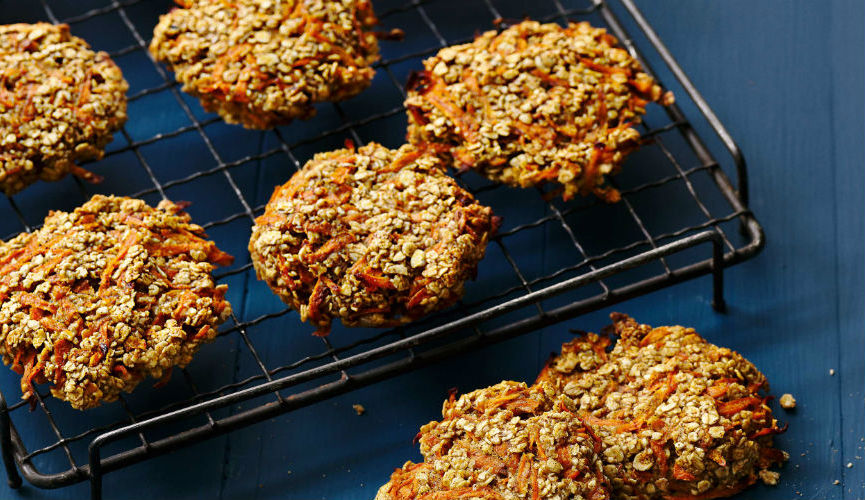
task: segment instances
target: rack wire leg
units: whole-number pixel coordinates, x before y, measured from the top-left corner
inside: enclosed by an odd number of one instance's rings
[[[712,247],[713,253],[712,260],[713,292],[712,307],[718,312],[726,312],[726,303],[724,297],[724,284],[723,247],[720,238],[712,240]]]
[[[7,480],[11,489],[18,489],[22,484],[22,480],[16,465],[12,454],[11,435],[11,421],[9,416],[8,407],[2,392],[0,392],[0,448],[7,475]]]
[[[89,463],[91,500],[102,500],[102,480],[100,444],[97,439],[90,443],[88,452],[89,456]]]

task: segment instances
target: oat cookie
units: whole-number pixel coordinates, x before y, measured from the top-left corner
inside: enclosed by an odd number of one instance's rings
[[[395,151],[374,143],[356,150],[352,148],[318,154],[282,186],[277,188],[253,229],[249,249],[257,274],[288,304],[299,311],[302,320],[318,325],[320,334],[326,334],[334,317],[347,326],[382,327],[403,324],[450,305],[462,295],[464,281],[473,277],[497,222],[490,208],[481,205],[445,173],[438,156],[406,146]]]
[[[99,178],[75,164],[82,161],[101,158],[113,135],[126,121],[126,93],[128,86],[119,69],[105,52],[94,52],[84,40],[70,35],[69,26],[38,23],[0,26],[0,191],[10,196],[37,180],[56,181],[71,172],[90,181]]]
[[[370,28],[377,23],[369,0],[237,0],[230,2],[215,0],[175,0],[180,7],[163,16],[155,29],[150,51],[156,59],[166,62],[174,70],[177,81],[183,84],[183,90],[200,99],[205,110],[219,113],[228,123],[238,123],[252,129],[266,129],[298,119],[308,119],[316,113],[313,104],[324,101],[338,101],[352,97],[368,87],[374,75],[372,65],[378,58],[378,42]]]
[[[376,500],[465,499],[475,498],[494,500],[538,499],[563,500],[577,498],[588,500],[609,499],[609,487],[602,471],[602,464],[597,454],[600,448],[598,439],[586,425],[575,416],[573,402],[565,396],[556,396],[552,386],[537,385],[529,388],[525,383],[506,382],[445,401],[442,420],[424,425],[418,436],[425,461],[421,464],[407,463],[393,473],[390,481],[379,489]]]
[[[434,143],[448,147],[456,167],[474,169],[492,180],[515,186],[525,187],[551,183],[564,198],[593,193],[608,201],[618,201],[619,193],[606,183],[606,176],[616,173],[628,152],[637,146],[640,136],[634,125],[640,122],[647,103],[653,101],[672,102],[672,94],[666,94],[627,51],[619,47],[617,40],[603,29],[595,28],[584,22],[562,26],[525,21],[499,32],[492,31],[482,34],[472,43],[444,48],[423,63],[426,70],[414,75],[406,102],[409,119],[408,140],[415,145]]]
[[[586,334],[564,345],[561,354],[551,359],[538,378],[539,383],[550,383],[575,401],[578,413],[602,440],[604,468],[616,498],[627,499],[716,498],[734,494],[761,478],[778,478],[768,467],[786,459],[786,453],[772,447],[772,436],[782,431],[760,391],[769,390],[766,378],[754,365],[734,351],[708,343],[692,329],[679,326],[651,328],[621,314],[613,314],[613,329],[620,338],[612,351],[608,352],[610,337]]]
[[[121,391],[131,391],[144,377],[167,378],[173,366],[186,366],[201,344],[216,337],[216,326],[227,318],[232,309],[225,299],[226,285],[215,285],[211,273],[215,265],[229,264],[233,258],[219,250],[177,205],[164,200],[154,209],[141,200],[97,195],[73,212],[51,212],[40,229],[20,235],[0,246],[0,354],[5,362],[22,375],[21,386],[25,399],[33,395],[35,383],[51,383],[51,394],[82,410],[117,399]]]

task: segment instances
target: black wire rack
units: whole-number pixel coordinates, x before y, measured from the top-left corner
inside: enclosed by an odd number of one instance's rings
[[[631,0],[543,0],[529,4],[516,0],[414,0],[391,6],[384,0],[374,2],[384,28],[402,28],[408,35],[404,42],[383,42],[383,55],[373,87],[354,100],[319,107],[319,118],[256,134],[225,125],[181,92],[169,71],[150,60],[146,50],[156,13],[169,9],[168,2],[103,0],[84,12],[77,1],[31,4],[31,17],[70,24],[74,34],[90,25],[112,41],[109,51],[130,79],[130,122],[118,134],[105,159],[87,167],[118,163],[128,168],[106,170],[106,184],[95,188],[147,199],[187,199],[208,208],[204,225],[222,248],[228,240],[243,250],[254,217],[263,211],[262,197],[273,185],[284,180],[316,151],[330,149],[348,137],[358,144],[404,135],[405,76],[441,47],[470,40],[475,32],[493,28],[495,20],[530,17],[545,21],[586,20],[609,29],[677,98],[677,105],[651,108],[641,128],[647,143],[628,160],[617,182],[623,201],[611,206],[593,199],[547,200],[541,191],[513,189],[489,183],[469,173],[458,180],[505,218],[503,227],[490,245],[476,284],[467,284],[468,294],[456,307],[404,327],[387,330],[334,331],[328,338],[314,339],[291,311],[276,301],[263,308],[249,306],[249,296],[265,297],[246,257],[217,276],[233,290],[239,286],[241,305],[223,328],[216,344],[230,338],[249,361],[249,372],[237,374],[228,382],[204,380],[195,363],[174,373],[178,388],[162,396],[143,387],[96,415],[86,428],[69,430],[59,413],[75,412],[43,392],[36,393],[35,409],[28,413],[26,401],[10,403],[0,393],[0,446],[10,486],[18,488],[24,478],[39,488],[55,488],[89,480],[93,499],[101,498],[103,474],[408,371],[464,350],[497,342],[701,275],[713,274],[713,307],[723,309],[723,268],[753,257],[764,246],[763,230],[748,207],[747,170],[738,146]],[[94,188],[72,179],[38,186],[51,201],[78,205]],[[32,200],[19,196],[7,199],[22,231],[34,229]],[[261,335],[298,339],[286,352],[264,353],[255,346]],[[150,118],[165,108],[177,113],[187,122],[169,129],[149,130]],[[226,153],[225,143],[253,143],[254,151],[248,154]],[[46,443],[25,443],[15,424],[45,437]],[[178,165],[197,148],[202,152],[192,166],[164,168],[166,158]],[[69,466],[47,472],[39,466],[58,454]],[[714,140],[725,161],[720,163],[703,137]],[[549,244],[546,261],[538,257],[538,241]],[[699,125],[687,120],[684,110],[701,119]],[[149,72],[139,84],[129,76]],[[206,347],[213,355],[218,358],[220,345]],[[260,173],[271,164],[272,180]],[[725,171],[735,174],[735,188]]]

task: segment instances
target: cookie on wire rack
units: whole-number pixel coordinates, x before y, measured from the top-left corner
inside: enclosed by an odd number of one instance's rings
[[[378,23],[369,0],[236,0],[229,2],[210,0],[175,0],[180,7],[162,16],[155,29],[150,51],[156,59],[166,62],[174,71],[177,81],[183,84],[183,90],[198,98],[206,110],[218,113],[227,123],[237,123],[251,129],[266,129],[298,119],[307,119],[315,114],[314,103],[343,100],[355,96],[370,85],[375,71],[371,66],[379,57],[377,35],[369,30]]]
[[[609,485],[603,473],[599,457],[600,443],[589,428],[574,415],[574,403],[565,396],[556,396],[551,386],[539,385],[529,387],[522,383],[505,381],[491,387],[469,393],[457,399],[452,398],[444,403],[442,420],[424,425],[418,436],[425,462],[418,464],[408,463],[394,471],[389,481],[378,490],[376,500],[469,499],[499,500],[508,499],[562,499],[609,500]]]
[[[439,156],[407,146],[395,150],[373,143],[358,149],[349,148],[318,154],[285,184],[277,187],[254,227],[248,247],[257,273],[282,300],[300,312],[301,319],[317,326],[319,335],[328,333],[333,319],[340,319],[345,326],[382,327],[401,325],[452,304],[463,294],[463,283],[472,277],[499,222],[490,208],[481,205],[445,173]]]
[[[562,26],[525,20],[500,32],[488,31],[471,43],[443,48],[434,56],[424,61],[425,70],[412,76],[406,101],[409,120],[408,140],[415,145],[435,144],[447,147],[455,167],[475,170],[492,180],[514,186],[527,187],[551,183],[564,199],[593,193],[608,202],[618,201],[620,194],[607,183],[607,177],[618,172],[627,154],[639,144],[640,134],[634,127],[641,119],[649,102],[672,103],[672,94],[665,93],[613,36],[584,22]]]
[[[71,35],[68,26],[37,23],[0,26],[0,191],[11,196],[37,180],[56,181],[70,173],[95,182],[99,177],[78,166],[78,162],[102,157],[104,147],[112,140],[112,136],[126,121],[126,93],[128,86],[120,70],[105,52],[94,52],[84,40]]]
[[[611,339],[608,335],[585,334],[563,345],[561,354],[551,358],[539,376],[538,383],[552,384],[558,392],[573,398],[579,415],[599,436],[603,444],[602,461],[616,498],[629,499],[715,498],[732,495],[750,485],[758,478],[769,484],[777,483],[778,473],[768,469],[771,465],[783,462],[787,454],[772,447],[772,436],[781,432],[762,391],[769,389],[767,379],[753,364],[734,351],[709,343],[692,329],[679,326],[650,327],[622,314],[614,313],[612,330],[620,338],[610,352]]]
[[[122,391],[130,391],[147,376],[166,380],[174,366],[186,366],[200,346],[216,337],[216,327],[230,315],[231,307],[224,297],[228,287],[215,284],[211,273],[216,265],[228,265],[233,258],[218,249],[176,204],[164,200],[155,209],[138,199],[97,195],[72,212],[51,212],[40,229],[18,236],[0,246],[0,353],[4,362],[22,375],[21,388],[25,399],[33,396],[35,383],[51,383],[51,393],[79,410],[116,400]]]

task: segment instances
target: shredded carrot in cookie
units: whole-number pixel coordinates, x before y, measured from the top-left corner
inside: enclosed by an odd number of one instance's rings
[[[85,41],[71,35],[68,26],[44,23],[26,24],[0,25],[0,121],[3,140],[0,146],[0,191],[11,196],[37,180],[56,181],[70,173],[90,182],[99,182],[102,178],[79,166],[78,162],[101,158],[105,147],[126,120],[126,92],[128,88],[120,70],[105,52],[94,52]]]
[[[552,388],[543,384],[531,387],[521,383],[505,381],[490,387],[472,392],[457,398],[451,397],[444,403],[441,420],[424,425],[418,435],[424,464],[407,463],[392,474],[390,481],[379,489],[376,500],[467,499],[507,499],[580,498],[595,500],[609,500],[609,485],[603,474],[598,452],[599,440],[592,435],[586,423],[575,417],[574,402],[564,397],[554,398],[549,396]]]
[[[594,194],[610,202],[618,201],[619,193],[606,182],[608,176],[618,171],[626,155],[638,145],[640,139],[634,125],[638,124],[648,102],[669,104],[672,100],[610,34],[587,23],[573,23],[564,28],[558,25],[524,21],[499,32],[491,31],[480,35],[472,43],[444,48],[424,62],[424,70],[413,75],[409,82],[409,94],[405,103],[409,118],[408,139],[418,147],[441,146],[458,168],[473,169],[495,181],[522,187],[549,184],[566,199],[578,194]]]
[[[498,222],[489,208],[483,206],[445,174],[439,156],[433,151],[406,146],[394,151],[373,143],[359,149],[348,143],[347,148],[315,156],[284,185],[277,188],[254,227],[249,246],[256,272],[282,299],[300,312],[302,318],[316,325],[319,334],[327,333],[334,318],[349,326],[381,327],[403,324],[454,303],[461,295],[463,282],[472,277]]]
[[[692,329],[679,326],[653,327],[639,324],[628,316],[614,313],[612,327],[602,336],[586,333],[563,345],[561,354],[550,359],[538,379],[538,383],[552,383],[558,392],[582,403],[580,417],[599,437],[604,449],[601,455],[617,495],[649,499],[688,498],[714,498],[745,487],[760,475],[773,474],[766,469],[784,460],[784,454],[772,448],[772,436],[786,430],[773,418],[765,396],[758,393],[767,387],[765,376],[752,364],[734,351],[708,343]],[[612,350],[608,352],[612,334],[620,337]]]
[[[354,0],[339,2],[320,0],[285,0],[270,3],[251,0],[236,0],[230,3],[201,0],[175,0],[180,7],[163,16],[155,29],[150,51],[154,57],[169,64],[186,91],[200,99],[205,109],[219,113],[228,123],[239,123],[249,128],[266,129],[298,119],[311,118],[315,113],[314,104],[323,101],[338,101],[354,96],[369,86],[375,72],[371,65],[379,58],[376,33],[370,31],[377,22],[369,0]],[[223,25],[224,29],[202,31],[202,26]]]
[[[130,391],[146,376],[165,379],[174,365],[187,365],[200,345],[216,337],[215,326],[226,319],[232,309],[225,299],[226,285],[215,285],[210,274],[215,265],[231,263],[231,257],[217,249],[200,227],[193,224],[179,206],[166,201],[153,209],[140,200],[98,195],[71,213],[51,212],[41,228],[32,233],[20,235],[0,247],[0,294],[3,298],[0,317],[5,329],[0,337],[0,354],[5,362],[22,375],[21,386],[24,398],[33,396],[35,383],[50,383],[52,395],[67,401],[75,408],[84,409],[117,399],[121,391]]]

